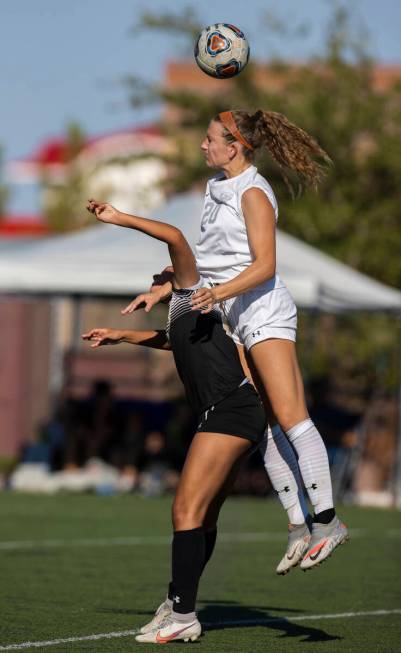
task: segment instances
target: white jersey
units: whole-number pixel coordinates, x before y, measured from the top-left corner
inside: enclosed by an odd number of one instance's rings
[[[206,190],[204,206],[201,221],[201,229],[195,252],[198,270],[203,277],[213,283],[221,283],[231,280],[248,267],[254,259],[249,244],[244,216],[242,210],[241,202],[243,193],[248,189],[256,187],[261,189],[267,196],[274,210],[277,222],[278,216],[278,205],[273,191],[270,185],[258,172],[256,167],[252,165],[239,175],[228,179],[221,173],[208,181]],[[277,274],[268,282],[269,290],[285,287]]]

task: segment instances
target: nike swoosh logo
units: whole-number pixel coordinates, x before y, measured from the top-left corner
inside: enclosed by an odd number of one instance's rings
[[[295,554],[295,550],[294,552],[291,556],[287,554],[287,559],[291,561],[293,558]]]
[[[309,557],[314,561],[317,559],[320,554],[322,549],[325,545],[327,543],[327,539],[324,540],[311,549],[306,555],[304,559],[309,558]]]
[[[156,641],[159,643],[166,643],[172,640],[193,625],[193,623],[191,623],[183,628],[177,631],[176,631],[167,637],[163,637],[160,635],[160,631],[157,632],[156,637]]]

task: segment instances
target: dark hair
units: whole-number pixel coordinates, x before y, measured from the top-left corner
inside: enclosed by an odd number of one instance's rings
[[[243,153],[248,160],[253,160],[253,151],[265,146],[270,155],[278,165],[285,182],[293,195],[293,189],[286,174],[286,169],[294,172],[302,186],[311,186],[315,189],[326,173],[325,166],[314,159],[319,157],[326,165],[331,163],[330,157],[308,133],[288,120],[283,114],[271,111],[265,111],[259,110],[252,114],[242,110],[232,110],[232,115],[240,133],[251,146],[252,150],[242,145]],[[225,140],[230,143],[237,140],[223,125]],[[218,114],[214,119],[223,124]]]

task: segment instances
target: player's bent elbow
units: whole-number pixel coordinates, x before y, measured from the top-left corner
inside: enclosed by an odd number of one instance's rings
[[[186,244],[186,240],[183,234],[180,229],[174,227],[171,229],[171,233],[169,239],[169,243],[171,246],[178,247],[183,246]]]

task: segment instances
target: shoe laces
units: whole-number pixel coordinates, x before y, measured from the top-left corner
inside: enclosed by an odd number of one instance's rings
[[[164,609],[168,610],[169,608],[169,607],[166,602],[164,602],[160,604],[160,605],[157,609],[155,615],[155,617],[159,615]]]
[[[172,625],[174,622],[174,621],[171,615],[167,615],[162,621],[159,626],[159,629],[162,629]]]

